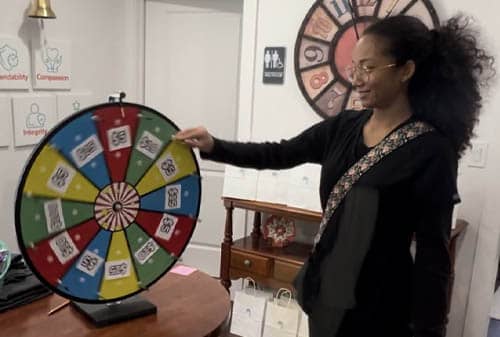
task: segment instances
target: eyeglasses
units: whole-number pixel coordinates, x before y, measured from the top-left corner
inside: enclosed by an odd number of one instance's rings
[[[372,67],[365,65],[350,65],[345,68],[345,71],[347,78],[350,82],[354,82],[354,79],[355,75],[360,79],[363,81],[368,81],[370,77],[370,74],[377,70],[379,70],[391,68],[397,66],[397,64],[393,63],[392,64],[382,65],[383,66]]]

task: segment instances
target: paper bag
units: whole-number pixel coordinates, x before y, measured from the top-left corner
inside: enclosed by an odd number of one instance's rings
[[[263,337],[296,337],[298,329],[300,309],[296,302],[292,298],[291,291],[286,289],[280,289],[273,300],[268,301],[266,309],[264,324]],[[288,300],[283,300],[282,296],[288,296]]]
[[[230,331],[230,333],[244,337],[261,337],[262,333],[266,303],[270,296],[269,294],[256,290],[255,282],[253,282],[253,287],[236,291],[234,299]]]

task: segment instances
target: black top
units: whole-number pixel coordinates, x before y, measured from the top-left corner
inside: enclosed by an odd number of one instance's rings
[[[424,134],[395,150],[365,173],[356,184],[368,186],[377,190],[379,195],[379,205],[374,236],[360,273],[356,287],[356,307],[351,316],[365,317],[357,320],[347,316],[346,321],[353,321],[351,329],[362,329],[361,321],[382,326],[386,324],[412,324],[415,336],[444,336],[444,328],[446,324],[448,285],[451,267],[448,249],[453,206],[457,199],[456,181],[457,157],[450,142],[436,130]],[[215,139],[213,151],[209,154],[202,154],[203,158],[224,162],[238,166],[262,169],[284,169],[308,162],[321,164],[320,197],[323,210],[334,185],[341,176],[369,150],[363,142],[362,129],[372,112],[345,111],[337,116],[325,120],[314,125],[295,137],[281,142],[249,143],[231,142]],[[329,232],[330,222],[323,234],[329,237],[321,242],[326,250],[335,240]],[[414,232],[417,240],[416,258],[413,262],[409,249]],[[344,216],[341,204],[333,218]]]

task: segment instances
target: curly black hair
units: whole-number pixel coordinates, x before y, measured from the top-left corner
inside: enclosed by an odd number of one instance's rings
[[[387,44],[385,52],[394,57],[397,65],[402,65],[412,59],[415,63],[415,72],[409,83],[408,90],[409,101],[414,115],[418,118],[431,124],[448,138],[453,145],[458,157],[462,156],[474,134],[473,129],[478,120],[479,113],[482,106],[482,99],[481,88],[486,87],[495,74],[494,65],[494,59],[483,49],[478,46],[477,32],[470,27],[471,19],[462,15],[454,16],[436,29],[430,29],[416,17],[399,15],[378,21],[370,26],[364,31],[364,35],[372,34],[385,40]]]

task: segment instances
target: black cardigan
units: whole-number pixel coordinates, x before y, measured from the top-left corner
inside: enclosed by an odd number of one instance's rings
[[[449,141],[437,131],[432,131],[417,138],[391,153],[362,176],[356,185],[377,190],[378,200],[375,229],[369,250],[364,260],[356,285],[356,307],[349,311],[338,336],[355,336],[367,333],[371,336],[389,334],[387,326],[410,326],[415,337],[444,336],[447,317],[448,284],[451,267],[448,249],[453,205],[458,200],[456,186],[457,158]],[[333,185],[368,149],[363,145],[362,129],[372,112],[345,111],[337,116],[323,121],[314,125],[295,137],[281,142],[247,143],[232,142],[216,139],[211,154],[202,153],[201,157],[238,166],[262,169],[285,169],[307,162],[321,164],[320,198],[323,210]],[[328,225],[321,243],[320,251],[328,252],[337,240],[338,229],[335,224],[345,215],[342,203]],[[413,262],[409,249],[414,232],[417,240],[416,258]]]

